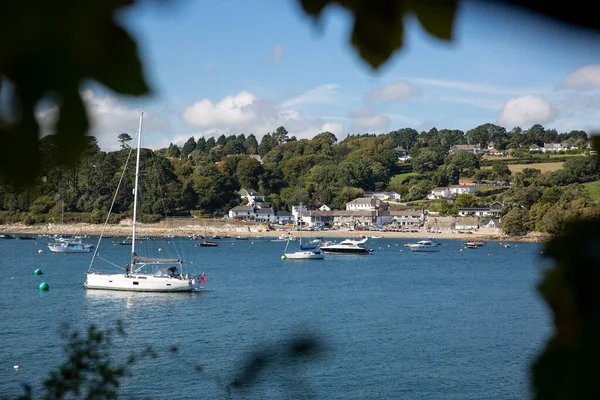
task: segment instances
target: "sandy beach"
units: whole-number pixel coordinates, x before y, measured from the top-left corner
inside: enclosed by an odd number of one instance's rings
[[[245,222],[235,222],[224,220],[172,219],[153,224],[137,224],[137,235],[152,236],[157,237],[171,235],[177,237],[188,237],[194,235],[202,235],[206,236],[219,235],[224,236],[271,237],[275,238],[287,232],[297,237],[299,232],[290,230],[290,228],[272,229],[265,223]],[[369,237],[396,238],[415,240],[432,236],[438,239],[477,240],[522,242],[545,242],[550,236],[536,232],[520,237],[512,237],[503,235],[499,229],[489,228],[483,228],[466,233],[460,233],[449,230],[430,232],[423,228],[415,232],[361,231],[344,229],[334,230],[303,231],[302,236],[306,238],[324,237],[329,238],[358,238],[362,235]],[[0,225],[0,233],[20,235],[51,235],[58,234],[99,236],[102,232],[106,236],[126,237],[131,235],[131,220],[125,220],[117,225],[107,225],[103,232],[104,225],[84,224],[58,224],[26,225],[22,224]]]

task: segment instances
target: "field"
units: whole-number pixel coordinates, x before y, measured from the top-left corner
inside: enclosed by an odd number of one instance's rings
[[[401,184],[405,181],[409,180],[412,177],[418,176],[422,174],[420,174],[415,172],[412,172],[408,173],[404,173],[395,175],[391,178],[390,183],[393,184]]]
[[[583,184],[589,194],[592,198],[596,200],[600,200],[600,181],[594,181],[596,182],[591,182]]]
[[[547,163],[540,163],[524,164],[520,164],[508,165],[509,169],[513,175],[527,168],[537,169],[544,173],[550,172],[558,170],[562,168],[563,162],[551,162]],[[481,169],[491,169],[492,167],[487,166],[485,167],[481,167]]]

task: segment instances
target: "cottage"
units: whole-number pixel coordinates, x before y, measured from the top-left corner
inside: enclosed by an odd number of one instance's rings
[[[271,208],[260,208],[262,209],[257,209],[255,212],[256,216],[255,218],[257,222],[277,222],[277,217],[273,209]]]
[[[535,144],[533,144],[529,146],[529,151],[532,152],[542,152],[543,150],[543,148],[541,148],[537,145]]]
[[[488,228],[500,228],[500,223],[499,219],[495,218],[491,218],[487,224],[485,226]]]
[[[408,151],[401,147],[397,147],[394,149],[396,152],[398,157],[398,161],[399,161],[402,163],[410,159],[411,159],[411,157],[408,153]]]
[[[474,185],[452,185],[448,187],[452,195],[468,194],[472,194],[476,192],[478,188]]]
[[[490,215],[490,211],[489,207],[485,207],[481,208],[459,208],[458,211],[458,215],[461,216],[468,216],[485,217]]]
[[[435,187],[427,197],[427,198],[431,200],[438,199],[449,198],[453,195],[448,187]]]
[[[228,212],[229,218],[233,218],[248,219],[253,218],[256,216],[253,207],[245,205],[242,205],[234,207]]]
[[[293,224],[294,220],[294,219],[293,215],[289,212],[284,210],[280,210],[276,212],[276,219],[278,224],[283,224],[281,225],[289,224]]]
[[[412,211],[390,211],[391,223],[400,226],[419,226],[423,225],[425,217],[424,213],[421,211]]]

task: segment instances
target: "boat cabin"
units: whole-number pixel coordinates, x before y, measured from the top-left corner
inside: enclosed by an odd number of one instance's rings
[[[154,275],[157,277],[168,277],[175,278],[179,279],[181,277],[177,269],[177,267],[173,266],[172,267],[164,268],[160,268]]]

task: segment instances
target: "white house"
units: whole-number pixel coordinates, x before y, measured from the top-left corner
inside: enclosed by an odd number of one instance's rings
[[[465,216],[488,217],[499,218],[503,207],[503,204],[499,202],[493,202],[490,206],[486,207],[472,208],[458,208],[458,216]]]
[[[475,144],[477,145],[454,145],[450,147],[449,151],[450,153],[454,153],[458,151],[464,151],[469,152],[475,154],[479,154],[484,152],[481,148],[480,144]]]
[[[500,223],[499,219],[495,218],[491,218],[489,222],[485,225],[488,228],[500,228]]]
[[[412,211],[390,211],[390,216],[392,217],[391,222],[397,225],[402,226],[421,226],[424,222],[424,214],[420,211]]]
[[[529,151],[532,152],[537,151],[542,152],[543,150],[543,148],[541,148],[537,145],[535,144],[533,144],[529,146]]]
[[[260,208],[262,209],[258,209],[255,211],[256,217],[256,221],[259,222],[277,222],[277,218],[276,214],[272,208]]]
[[[369,198],[364,197],[362,198],[358,198],[346,203],[346,211],[364,211],[387,210],[388,208],[388,204],[379,199]]]
[[[299,221],[299,216],[300,214],[305,215],[309,214],[305,205],[301,205],[299,206],[292,206],[292,212],[291,212],[294,219],[294,221]]]
[[[577,149],[577,147],[573,146],[567,146],[561,143],[544,143],[544,148],[543,146],[542,152],[546,153],[547,152],[554,152],[570,150]]]
[[[294,220],[294,218],[290,212],[283,210],[279,210],[276,214],[276,219],[279,224],[293,224]]]
[[[393,200],[400,201],[401,199],[401,195],[395,192],[365,192],[364,197],[366,198],[370,198],[382,200]]]
[[[476,192],[478,188],[474,185],[452,185],[448,187],[452,195],[468,194],[472,194]]]
[[[260,195],[258,192],[252,189],[242,188],[239,192],[241,198],[246,200],[247,204],[248,205],[253,207],[257,202],[264,203],[266,203],[266,199],[265,196]]]
[[[410,159],[411,159],[411,157],[408,153],[408,151],[401,147],[396,147],[394,150],[396,151],[398,158],[398,160],[402,163]]]
[[[229,212],[229,218],[234,218],[249,219],[256,216],[253,207],[245,205],[241,205],[239,206],[233,207]]]
[[[427,197],[428,199],[432,200],[437,199],[450,198],[452,194],[452,193],[448,187],[435,187]]]
[[[479,227],[478,218],[470,217],[458,217],[460,218],[456,218],[455,225],[455,229],[458,230],[471,230],[478,229]]]

